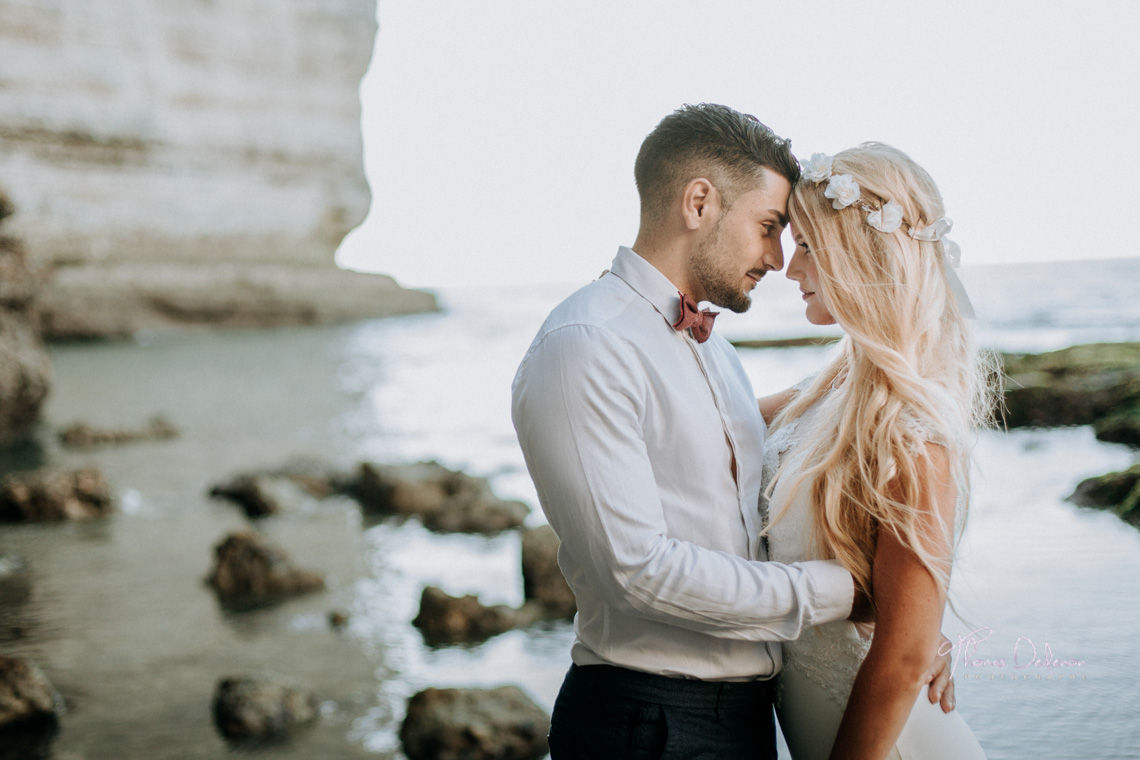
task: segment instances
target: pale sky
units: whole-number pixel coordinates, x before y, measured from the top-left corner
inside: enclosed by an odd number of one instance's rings
[[[1140,52],[1140,3],[1129,0],[1006,2],[999,0],[845,2],[713,0],[701,3],[672,0],[380,0],[377,48],[361,89],[366,167],[373,193],[371,214],[337,252],[341,266],[392,274],[404,285],[423,287],[589,281],[608,265],[619,245],[632,243],[639,218],[632,168],[640,142],[661,118],[683,103],[720,102],[753,114],[792,142],[795,154],[832,153],[869,139],[891,142],[925,166],[941,187],[965,264],[1140,256],[1129,221],[1140,212]]]

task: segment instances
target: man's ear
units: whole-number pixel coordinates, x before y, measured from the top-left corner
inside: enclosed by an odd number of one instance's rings
[[[719,192],[708,178],[699,177],[690,181],[685,187],[682,194],[682,213],[687,229],[694,230],[715,220],[721,209],[721,197]]]

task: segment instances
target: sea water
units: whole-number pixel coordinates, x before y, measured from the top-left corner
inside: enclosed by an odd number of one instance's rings
[[[428,648],[411,624],[423,586],[436,584],[452,595],[475,593],[485,604],[522,602],[518,536],[433,535],[417,523],[369,519],[347,498],[308,503],[298,512],[262,520],[257,527],[288,551],[297,564],[326,574],[329,590],[265,610],[234,614],[219,607],[204,582],[214,546],[225,534],[251,525],[234,506],[208,498],[208,487],[234,474],[307,456],[347,469],[361,461],[404,462],[431,459],[489,478],[499,495],[532,504],[531,524],[543,522],[510,421],[510,384],[515,368],[547,312],[579,284],[441,292],[442,313],[332,327],[147,335],[131,342],[53,346],[56,379],[39,444],[7,465],[98,466],[120,497],[120,513],[97,523],[0,527],[0,555],[20,555],[30,564],[28,592],[0,609],[0,652],[34,658],[64,694],[69,710],[54,748],[60,758],[213,758],[232,752],[211,725],[210,700],[219,677],[270,670],[310,684],[322,702],[322,719],[315,728],[257,753],[268,758],[400,757],[397,734],[406,698],[425,686],[518,684],[549,710],[568,663],[572,626],[561,621],[510,632],[478,645]],[[1140,694],[1132,633],[1140,627],[1140,532],[1106,512],[1081,509],[1065,501],[1080,479],[1129,466],[1138,459],[1135,449],[1096,441],[1088,427],[979,433],[972,510],[955,570],[955,610],[943,627],[956,646],[958,707],[992,758],[1140,758],[1140,735],[1134,715]],[[1140,258],[1114,261],[985,267],[963,274],[977,309],[979,342],[993,349],[1037,352],[1085,342],[1140,340]],[[720,316],[715,329],[730,338],[790,337],[831,332],[806,325],[795,287],[779,276],[761,284],[749,314]],[[118,427],[140,426],[154,413],[164,413],[181,429],[181,438],[80,452],[60,448],[52,430],[77,420]],[[757,394],[779,390],[822,366],[828,347],[740,350]],[[333,608],[349,612],[348,627],[333,632],[325,619]]]

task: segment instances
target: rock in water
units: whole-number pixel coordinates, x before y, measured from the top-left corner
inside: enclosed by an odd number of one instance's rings
[[[22,213],[13,221],[13,232],[27,243],[32,266],[52,271],[39,300],[42,328],[48,338],[102,338],[186,325],[257,326],[334,322],[435,309],[434,296],[401,288],[389,277],[337,269],[333,255],[345,235],[365,219],[371,199],[363,165],[359,87],[372,55],[377,30],[375,1],[251,0],[181,3],[164,0],[91,0],[76,4],[0,0],[0,48],[5,51],[4,81],[0,93],[0,177],[19,183],[7,189]]]
[[[231,608],[242,609],[272,604],[285,598],[318,590],[324,588],[324,580],[319,574],[293,567],[284,551],[270,543],[254,532],[241,532],[231,534],[215,547],[215,565],[207,581],[214,589],[224,605]]]
[[[400,735],[404,750],[410,760],[537,760],[548,753],[547,735],[550,717],[516,686],[504,686],[493,689],[443,689],[429,688],[418,693],[410,699]]]
[[[0,760],[30,760],[50,757],[51,743],[58,732],[59,720],[63,712],[63,700],[48,679],[36,665],[26,660],[0,655]]]
[[[476,596],[453,597],[436,587],[428,586],[422,592],[419,612],[412,624],[419,628],[428,644],[461,643],[480,641],[511,629],[517,622],[514,610],[504,605],[489,607],[482,605]]]
[[[1068,499],[1082,506],[1111,510],[1128,522],[1140,528],[1140,463],[1124,471],[1110,473],[1081,481]]]
[[[99,471],[91,468],[72,471],[42,470],[30,473],[10,474],[0,481],[0,520],[12,522],[34,522],[89,519],[110,514],[115,505],[109,486]]]
[[[71,425],[59,431],[59,437],[62,444],[69,448],[89,448],[107,445],[116,445],[140,441],[172,439],[178,436],[178,430],[171,422],[161,416],[155,416],[148,421],[147,426],[139,429],[120,429],[98,428],[82,422]]]
[[[274,676],[239,676],[223,678],[218,684],[213,703],[214,721],[220,733],[230,739],[277,739],[285,736],[317,719],[319,707],[318,701],[311,691],[291,681]]]
[[[548,524],[523,531],[522,537],[522,569],[525,599],[539,603],[548,618],[573,618],[576,612],[576,600],[558,565],[557,556],[560,543],[553,529]]]
[[[522,502],[501,500],[495,496],[486,480],[450,470],[433,461],[404,465],[386,465],[363,463],[358,470],[354,493],[365,509],[380,513],[419,517],[428,529],[442,532],[469,532],[491,534],[521,526],[530,509]]]
[[[226,483],[216,485],[209,491],[212,497],[225,498],[239,505],[248,517],[257,518],[296,510],[301,495],[299,487],[282,478],[252,475],[241,475]]]
[[[1010,427],[1076,425],[1093,425],[1100,440],[1140,445],[1140,343],[1105,343],[1081,345],[1039,355],[1004,354],[1003,361],[1008,378],[1005,383],[1005,423]]]
[[[49,358],[36,326],[38,318],[34,302],[42,280],[28,269],[23,245],[13,237],[0,234],[0,447],[28,439],[40,415],[41,408],[47,396],[51,380],[51,367]],[[0,191],[0,226],[7,227],[5,220],[13,211],[13,206],[4,193]]]

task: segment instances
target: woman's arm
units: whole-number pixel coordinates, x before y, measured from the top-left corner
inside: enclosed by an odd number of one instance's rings
[[[758,399],[759,408],[766,424],[770,424],[777,414],[794,398],[798,391],[793,387],[765,397]]]
[[[859,671],[830,756],[832,760],[878,760],[886,757],[896,742],[925,683],[941,639],[940,629],[946,594],[915,554],[900,543],[889,529],[879,532],[872,571],[877,620],[871,648]],[[926,476],[918,507],[918,528],[930,537],[924,548],[949,570],[957,489],[950,476],[950,465],[946,449],[929,443],[919,468]]]

